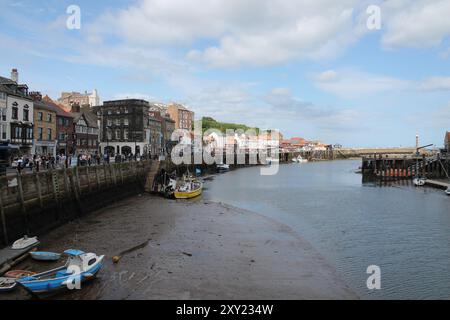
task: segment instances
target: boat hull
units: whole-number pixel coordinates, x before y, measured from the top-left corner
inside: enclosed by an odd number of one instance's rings
[[[25,281],[18,280],[17,283],[24,288],[29,292],[34,295],[42,297],[49,296],[61,291],[69,290],[67,286],[66,281],[71,282],[74,276],[69,275],[52,279],[39,280]],[[83,272],[79,275],[81,284],[93,279],[94,279],[102,267],[103,265],[101,261],[95,265],[87,271]]]
[[[61,255],[61,254],[54,253],[50,252],[30,252],[31,257],[36,260],[43,261],[56,261],[60,259]]]
[[[201,195],[202,193],[202,188],[200,188],[195,190],[187,192],[177,191],[174,192],[174,197],[177,199],[188,199],[197,197]]]

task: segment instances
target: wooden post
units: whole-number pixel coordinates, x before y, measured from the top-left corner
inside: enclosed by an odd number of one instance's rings
[[[18,193],[21,210],[24,217],[26,228],[26,232],[29,233],[29,224],[25,206],[24,199],[23,190],[21,173],[19,171],[17,174],[17,180],[18,186],[17,184],[18,189]]]
[[[41,189],[41,185],[39,176],[38,172],[34,171],[35,182],[36,184],[38,195],[40,206],[42,209],[43,207],[43,202]]]
[[[88,186],[88,191],[91,192],[92,190],[91,184],[90,181],[89,167],[90,166],[86,167],[86,175]]]
[[[95,173],[97,185],[97,189],[100,189],[100,182],[98,172],[98,166],[93,167],[95,168]]]
[[[124,182],[123,171],[123,163],[120,163],[119,166],[120,175],[121,181],[122,186]]]
[[[59,203],[59,199],[58,192],[59,191],[58,180],[57,171],[51,170],[50,173],[52,182],[52,186],[55,203],[57,206]]]
[[[2,192],[1,187],[0,190],[0,211],[2,223],[2,226],[4,243],[6,246],[9,242],[8,238],[6,222],[6,218],[3,205]]]
[[[110,171],[112,172],[114,184],[117,185],[117,179],[115,170],[116,166],[116,164],[112,165],[110,163]]]
[[[77,189],[78,195],[79,197],[81,193],[81,185],[79,177],[79,173],[78,166],[77,166],[74,168],[75,172],[76,185]]]
[[[67,199],[70,199],[70,190],[68,178],[67,171],[67,170],[64,166],[63,170],[64,182],[65,192]]]

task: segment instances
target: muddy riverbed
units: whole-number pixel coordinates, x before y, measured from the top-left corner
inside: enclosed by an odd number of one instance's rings
[[[97,279],[78,290],[57,295],[52,299],[314,299],[347,299],[356,297],[340,279],[326,262],[302,237],[287,226],[258,214],[217,203],[203,200],[183,201],[168,200],[148,195],[143,195],[130,198],[63,226],[42,237],[40,250],[61,252],[69,248],[74,248],[106,255],[104,266]],[[58,264],[40,263],[27,259],[14,269],[24,268],[36,271],[50,269]],[[20,287],[13,293],[0,295],[0,299],[27,299],[31,297]],[[112,262],[112,257],[123,251],[148,241],[147,245],[123,256],[117,265]]]

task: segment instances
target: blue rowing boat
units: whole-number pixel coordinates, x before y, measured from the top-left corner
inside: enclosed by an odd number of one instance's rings
[[[98,256],[93,253],[85,253],[79,250],[70,249],[63,252],[69,256],[69,258],[64,266],[59,267],[45,272],[28,277],[21,278],[17,280],[17,283],[31,293],[39,296],[52,294],[60,290],[68,289],[70,290],[77,289],[81,289],[81,284],[94,278],[101,268],[104,256]]]
[[[56,261],[60,259],[61,255],[62,254],[50,252],[40,252],[36,251],[34,252],[30,252],[31,257],[36,260],[43,261]]]

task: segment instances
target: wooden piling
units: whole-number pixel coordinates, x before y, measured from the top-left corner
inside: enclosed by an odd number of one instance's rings
[[[34,171],[34,175],[36,186],[36,190],[37,188],[38,195],[40,206],[42,209],[43,207],[43,201],[41,188],[41,184],[38,172]]]
[[[7,230],[6,219],[5,212],[3,204],[3,200],[2,191],[0,187],[0,212],[2,224],[3,237],[4,243],[6,246],[9,242]]]

